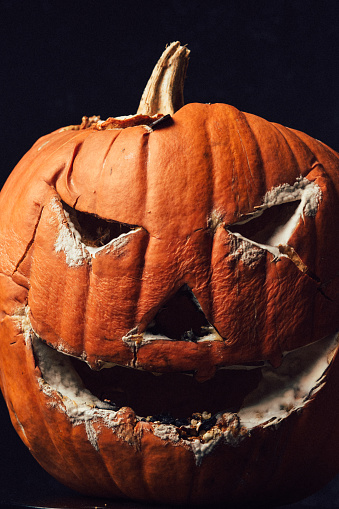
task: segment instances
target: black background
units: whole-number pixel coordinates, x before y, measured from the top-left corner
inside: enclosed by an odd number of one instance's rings
[[[1,154],[1,186],[17,162],[38,137],[62,126],[79,123],[83,115],[99,115],[103,118],[134,113],[153,67],[168,42],[179,40],[190,48],[191,54],[185,89],[185,102],[225,102],[270,120],[301,130],[339,150],[339,67],[339,2],[335,0],[276,0],[166,1],[49,0],[0,0],[1,41],[0,53],[1,92],[0,96]],[[10,500],[25,500],[28,505],[36,503],[38,495],[50,499],[71,494],[40,469],[12,430],[3,401],[0,407],[1,430],[0,437],[0,500],[5,504]],[[292,507],[339,507],[339,478],[318,494]]]

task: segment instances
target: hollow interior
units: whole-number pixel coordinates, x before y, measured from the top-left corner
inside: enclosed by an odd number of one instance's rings
[[[166,373],[159,375],[139,370],[126,368],[117,366],[97,372],[90,369],[87,364],[76,359],[72,359],[72,363],[87,389],[99,399],[113,403],[116,407],[129,406],[140,416],[170,415],[174,418],[188,418],[192,413],[206,411],[213,414],[221,411],[230,412],[238,412],[246,395],[257,387],[262,377],[260,369],[255,369],[244,371],[238,370],[219,370],[212,379],[202,383],[198,382],[191,374],[177,373]]]
[[[300,200],[297,200],[272,206],[262,211],[262,213],[246,220],[227,226],[227,229],[232,233],[237,233],[246,238],[258,244],[271,246],[278,245],[279,241],[279,237],[283,238],[282,243],[289,238],[290,234],[292,233],[289,228],[290,221],[292,220],[292,230],[295,223],[298,218],[294,218],[300,204]],[[286,229],[288,232],[285,236]]]
[[[197,300],[188,285],[183,285],[159,310],[144,332],[149,336],[156,336],[166,337],[170,339],[196,341],[209,334],[212,327],[206,318]]]
[[[82,212],[71,207],[63,202],[62,204],[64,209],[68,215],[75,228],[79,232],[82,241],[85,245],[93,247],[101,247],[107,244],[112,240],[137,228],[139,226],[104,219],[93,214]]]
[[[235,366],[219,369],[213,378],[204,382],[199,382],[190,374],[173,372],[156,375],[150,372],[114,365],[94,371],[83,361],[64,354],[45,344],[42,340],[33,333],[33,348],[36,364],[41,373],[42,389],[49,394],[51,389],[60,395],[67,412],[71,409],[73,417],[76,408],[81,409],[80,413],[95,408],[115,411],[122,407],[132,407],[140,419],[151,418],[167,423],[177,424],[177,420],[190,420],[190,416],[198,412],[216,416],[225,413],[231,413],[238,416],[244,426],[250,429],[260,424],[274,421],[278,422],[294,410],[303,406],[322,386],[327,369],[338,346],[339,335],[335,334],[286,354],[281,365],[277,368],[267,365],[262,367],[252,366]]]

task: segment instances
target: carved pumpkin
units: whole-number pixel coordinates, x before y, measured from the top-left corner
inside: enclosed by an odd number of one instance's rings
[[[337,351],[339,323],[338,276],[339,158],[333,150],[302,133],[266,121],[223,104],[182,104],[182,87],[189,51],[175,42],[163,54],[146,89],[137,116],[113,119],[84,118],[81,125],[60,129],[38,140],[14,170],[1,192],[0,261],[1,306],[0,355],[1,386],[15,429],[40,464],[60,481],[80,492],[99,496],[172,503],[282,501],[300,497],[321,486],[339,470],[338,409],[339,371]]]

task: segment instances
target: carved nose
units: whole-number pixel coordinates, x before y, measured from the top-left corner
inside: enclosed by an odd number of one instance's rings
[[[194,341],[210,334],[212,326],[206,318],[197,300],[189,286],[185,284],[159,309],[156,315],[145,331],[156,336],[165,336],[171,339]]]

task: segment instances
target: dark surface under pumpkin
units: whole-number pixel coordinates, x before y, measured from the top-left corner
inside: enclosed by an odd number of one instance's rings
[[[320,487],[339,471],[338,418],[336,395],[339,379],[336,335],[339,329],[338,278],[339,157],[333,150],[304,134],[223,105],[190,104],[171,111],[164,121],[153,111],[123,119],[85,119],[81,125],[61,129],[37,141],[15,169],[1,192],[0,259],[0,363],[1,385],[15,429],[40,464],[58,480],[85,494],[161,503],[217,503],[280,502],[300,498]],[[166,53],[183,51],[176,43]]]

